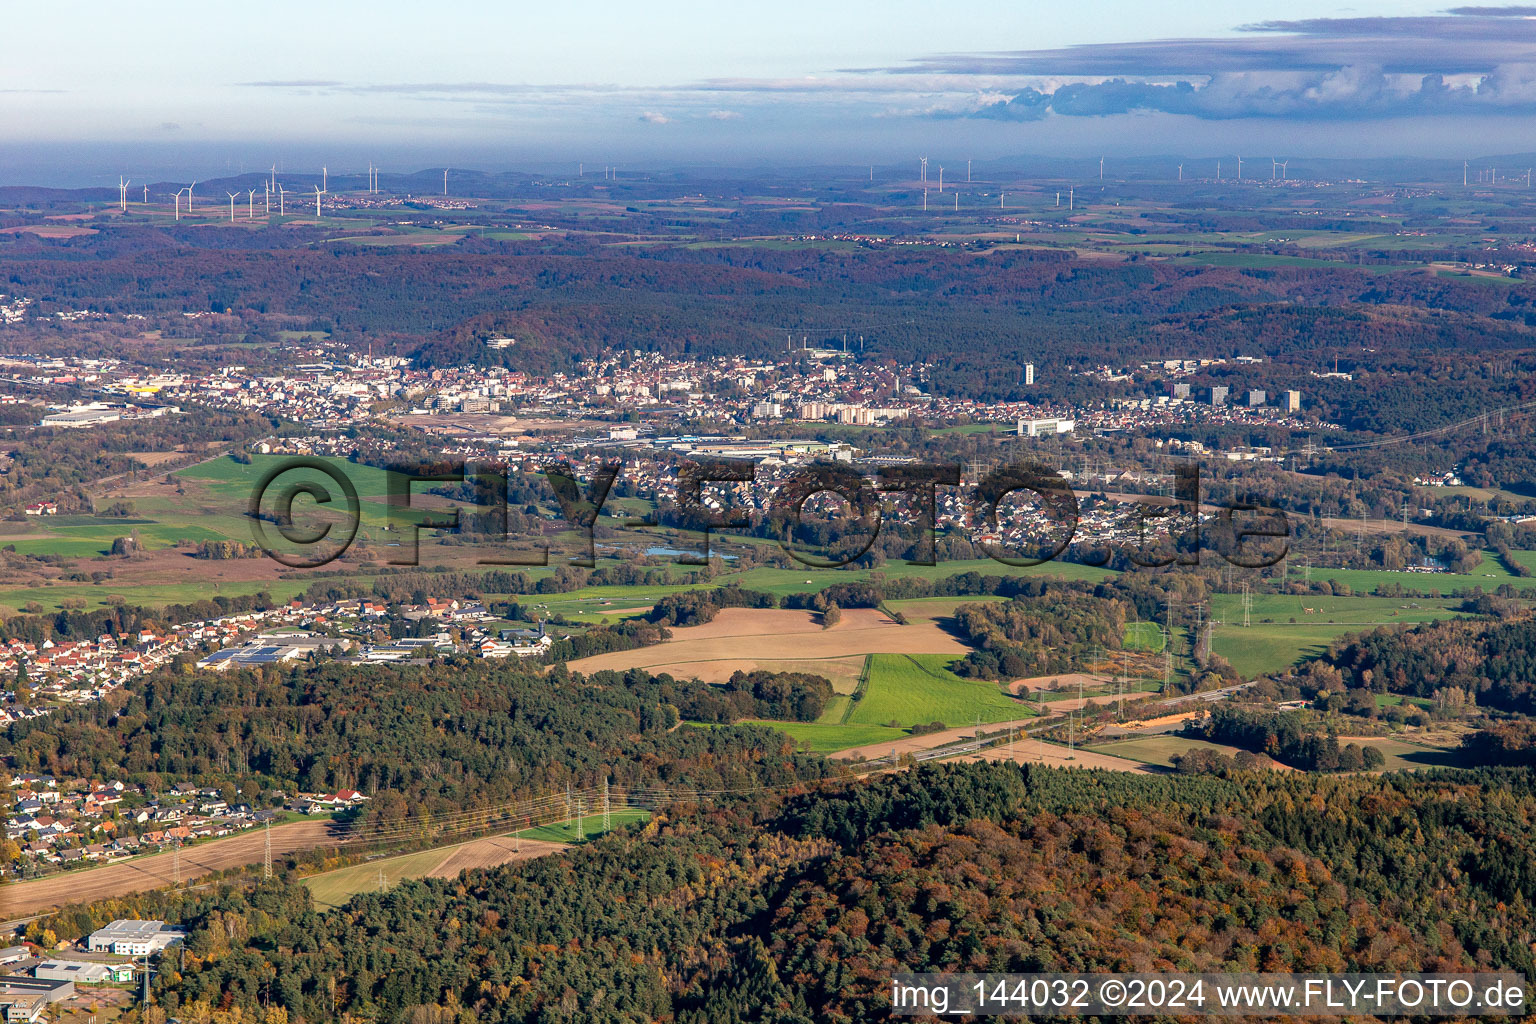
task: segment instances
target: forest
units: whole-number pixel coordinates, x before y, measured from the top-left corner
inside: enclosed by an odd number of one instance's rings
[[[235,784],[267,804],[280,792],[357,789],[368,795],[367,818],[381,825],[409,818],[429,824],[435,817],[538,797],[574,785],[723,787],[819,778],[831,771],[826,762],[796,753],[787,737],[759,727],[676,728],[683,708],[724,724],[740,718],[815,715],[831,694],[827,680],[808,675],[745,674],[725,689],[638,672],[573,675],[563,668],[465,658],[416,668],[352,665],[334,661],[229,673],[159,672],[114,691],[98,702],[60,707],[45,719],[13,722],[0,735],[0,752],[15,771],[40,771],[66,777],[120,778],[150,784],[186,779]]]
[[[1525,618],[1510,622],[1486,621],[1448,621],[1421,625],[1405,630],[1379,629],[1331,647],[1319,662],[1319,670],[1332,669],[1346,688],[1421,697],[1439,697],[1443,691],[1458,691],[1477,705],[1524,715],[1536,714],[1536,620]]]
[[[228,1024],[276,1009],[294,1023],[366,1018],[394,1024],[553,1021],[807,1024],[888,1020],[888,977],[892,971],[1453,971],[1499,968],[1531,973],[1536,881],[1536,776],[1529,770],[1349,777],[1267,772],[1156,777],[1002,764],[931,766],[806,793],[767,791],[674,804],[653,819],[556,856],[358,895],[342,911],[316,913],[305,889],[285,878],[139,896],[67,910],[33,927],[69,939],[124,913],[160,917],[191,929],[185,952],[168,958],[153,987],[160,1012],[199,1024]]]

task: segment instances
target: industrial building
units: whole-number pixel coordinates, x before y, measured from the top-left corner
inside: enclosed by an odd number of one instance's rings
[[[131,967],[126,968],[104,963],[64,960],[47,960],[38,964],[33,973],[33,977],[49,980],[72,981],[78,984],[97,985],[115,981],[132,981]]]
[[[1048,436],[1070,433],[1075,429],[1075,420],[1054,418],[1032,420],[1018,419],[1016,430],[1017,436],[1025,436],[1029,437]]]
[[[87,947],[91,952],[110,952],[118,955],[145,956],[162,950],[185,937],[185,932],[179,929],[166,927],[163,921],[147,920],[118,919],[89,935]]]

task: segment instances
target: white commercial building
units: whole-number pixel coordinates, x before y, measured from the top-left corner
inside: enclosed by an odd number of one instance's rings
[[[110,952],[117,955],[144,956],[161,951],[173,943],[185,938],[185,932],[179,929],[165,927],[164,921],[119,919],[92,933],[88,940],[88,949],[93,952]]]

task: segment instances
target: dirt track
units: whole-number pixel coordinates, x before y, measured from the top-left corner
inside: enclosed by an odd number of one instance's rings
[[[16,882],[0,887],[0,917],[8,920],[32,916],[71,903],[91,901],[168,886],[175,882],[174,854],[169,852],[136,858],[126,862],[68,872],[32,881]],[[262,862],[265,830],[257,829],[244,834],[188,847],[180,852],[180,877],[184,883],[213,871]],[[329,820],[291,822],[270,829],[274,856],[324,845],[330,833]]]

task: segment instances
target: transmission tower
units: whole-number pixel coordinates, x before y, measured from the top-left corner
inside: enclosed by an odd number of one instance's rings
[[[605,777],[603,784],[603,829],[605,833],[611,830],[610,796],[609,795],[609,780]]]
[[[1251,618],[1252,596],[1248,585],[1245,581],[1243,585],[1243,626],[1248,628],[1251,624]]]
[[[263,869],[263,879],[269,879],[272,877],[272,852],[270,830],[270,819],[265,823],[264,846]]]
[[[387,891],[386,877],[381,866],[378,871],[378,888],[379,892],[383,893]]]
[[[173,841],[173,879],[175,886],[179,887],[181,881],[179,863],[179,853],[180,841],[178,839]]]

